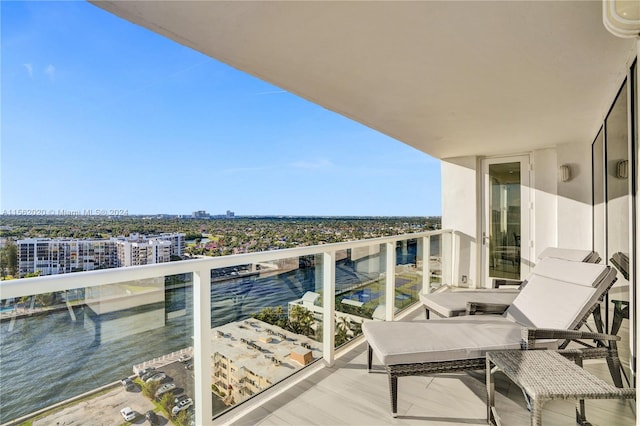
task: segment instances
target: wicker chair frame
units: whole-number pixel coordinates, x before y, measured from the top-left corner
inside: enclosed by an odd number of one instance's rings
[[[620,339],[601,333],[580,332],[577,330],[583,326],[595,310],[599,313],[600,304],[617,279],[614,277],[608,285],[600,290],[600,294],[597,300],[575,324],[574,330],[566,330],[536,329],[523,327],[523,339],[521,343],[521,349],[526,350],[535,347],[535,339],[565,339],[559,349],[564,349],[572,341],[579,341],[579,339],[593,339],[597,347],[587,347],[576,350],[566,350],[566,356],[579,356],[585,359],[592,359],[605,357],[612,373],[614,382],[618,387],[622,387],[622,380],[619,374],[620,362],[615,341]],[[405,376],[423,376],[442,373],[478,370],[486,370],[486,359],[484,355],[480,358],[420,363],[385,365],[384,367],[388,376],[392,417],[397,417],[398,397],[398,378]],[[368,371],[372,372],[373,351],[372,347],[368,343]],[[481,311],[481,307],[475,306],[474,310],[475,314]],[[616,378],[613,366],[616,366],[617,376]],[[601,317],[594,314],[596,321]],[[490,311],[495,307],[489,307]]]

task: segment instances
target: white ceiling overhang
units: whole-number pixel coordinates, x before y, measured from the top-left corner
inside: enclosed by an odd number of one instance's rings
[[[590,143],[626,72],[625,68],[635,49],[635,41],[615,38],[602,25],[600,1],[562,1],[376,2],[354,1],[337,2],[205,1],[94,1],[97,6],[327,108],[406,143],[437,158],[522,151],[575,142]]]

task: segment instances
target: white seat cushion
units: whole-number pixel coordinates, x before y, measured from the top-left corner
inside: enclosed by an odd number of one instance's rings
[[[384,322],[370,321],[363,324],[363,333],[377,357],[383,364],[389,365],[449,361],[484,357],[485,353],[491,350],[516,349],[520,348],[522,326],[501,316],[466,316],[420,321],[402,322]],[[557,348],[557,341],[540,342],[540,347]]]
[[[544,277],[536,277],[534,286],[532,281],[525,287],[520,292],[506,312],[507,318],[522,324],[539,328],[569,329],[586,304],[590,303],[596,291],[593,287],[564,282],[560,282]]]
[[[541,276],[560,281],[586,286],[597,287],[605,276],[608,274],[608,270],[604,265],[578,262],[573,262],[555,258],[544,258],[534,267],[531,274],[528,279],[529,281],[536,276]]]
[[[548,247],[542,251],[538,257],[538,260],[540,260],[547,257],[556,258],[579,262],[587,262],[594,256],[594,252],[589,250],[572,249],[568,249],[552,247]]]
[[[518,294],[519,290],[515,289],[487,289],[485,290],[473,290],[455,291],[427,294],[420,294],[420,299],[427,309],[442,317],[450,317],[458,312],[466,310],[467,302],[493,303],[510,305]]]
[[[551,328],[570,329],[574,327],[588,309],[595,304],[602,290],[600,285],[604,279],[611,280],[610,269],[604,265],[576,262],[551,258],[544,258],[536,266],[528,278],[528,284],[523,288],[505,313],[506,317],[519,323],[540,328]]]

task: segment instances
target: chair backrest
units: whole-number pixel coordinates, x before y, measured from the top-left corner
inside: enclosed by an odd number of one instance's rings
[[[613,266],[623,275],[626,280],[629,280],[629,259],[628,255],[622,252],[615,252],[610,259]]]
[[[584,323],[598,301],[602,299],[615,280],[616,270],[607,266],[590,263],[578,262],[550,257],[545,257],[535,266],[527,279],[528,283],[519,293],[504,315],[508,318],[525,326],[541,328],[575,329]]]
[[[555,258],[578,262],[595,263],[599,263],[601,259],[597,252],[589,250],[573,249],[569,249],[553,247],[547,247],[538,255],[537,262],[539,262],[545,258]],[[523,288],[527,285],[527,279],[524,279],[518,288],[521,290]]]
[[[539,261],[544,258],[549,257],[581,262],[594,263],[598,263],[601,259],[598,253],[590,250],[570,249],[551,247],[546,247],[540,254],[537,259]]]

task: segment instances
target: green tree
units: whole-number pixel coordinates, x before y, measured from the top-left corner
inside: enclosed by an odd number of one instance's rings
[[[338,347],[344,344],[349,341],[349,331],[351,330],[350,325],[350,320],[345,316],[341,316],[337,324],[337,327],[335,341],[335,346]]]
[[[7,239],[6,245],[0,252],[0,273],[3,278],[7,275],[17,278],[18,272],[18,251],[17,246],[12,239]]]
[[[4,279],[7,275],[8,271],[8,258],[7,253],[5,247],[3,247],[0,251],[0,279]]]
[[[267,307],[262,309],[259,313],[253,315],[253,318],[254,317],[259,320],[265,322],[269,324],[275,325],[276,319],[276,317],[275,312],[273,307]]]
[[[161,407],[165,410],[167,414],[171,414],[171,412],[173,405],[174,396],[172,392],[168,392],[163,395],[162,396],[160,402]]]
[[[179,412],[178,414],[174,420],[174,423],[180,426],[188,426],[191,419],[191,414],[186,410]]]
[[[276,307],[269,307],[263,308],[258,314],[252,315],[257,319],[264,322],[283,328],[287,328],[287,319],[283,309],[280,305]]]
[[[42,293],[35,296],[36,302],[42,306],[50,306],[54,303],[55,299],[55,294],[53,293]]]
[[[152,382],[148,383],[144,383],[142,384],[142,388],[143,396],[144,394],[147,398],[152,399],[155,397],[155,394],[161,385],[159,382]]]
[[[314,322],[314,318],[313,313],[309,310],[300,305],[292,305],[289,315],[289,330],[297,334],[300,334],[311,337],[313,333],[312,326]]]
[[[189,231],[185,233],[185,240],[191,240],[200,239],[202,236],[202,234],[198,232]]]
[[[355,323],[353,329],[352,329],[354,337],[356,337],[362,334],[362,329],[364,321],[362,319],[360,323]]]

